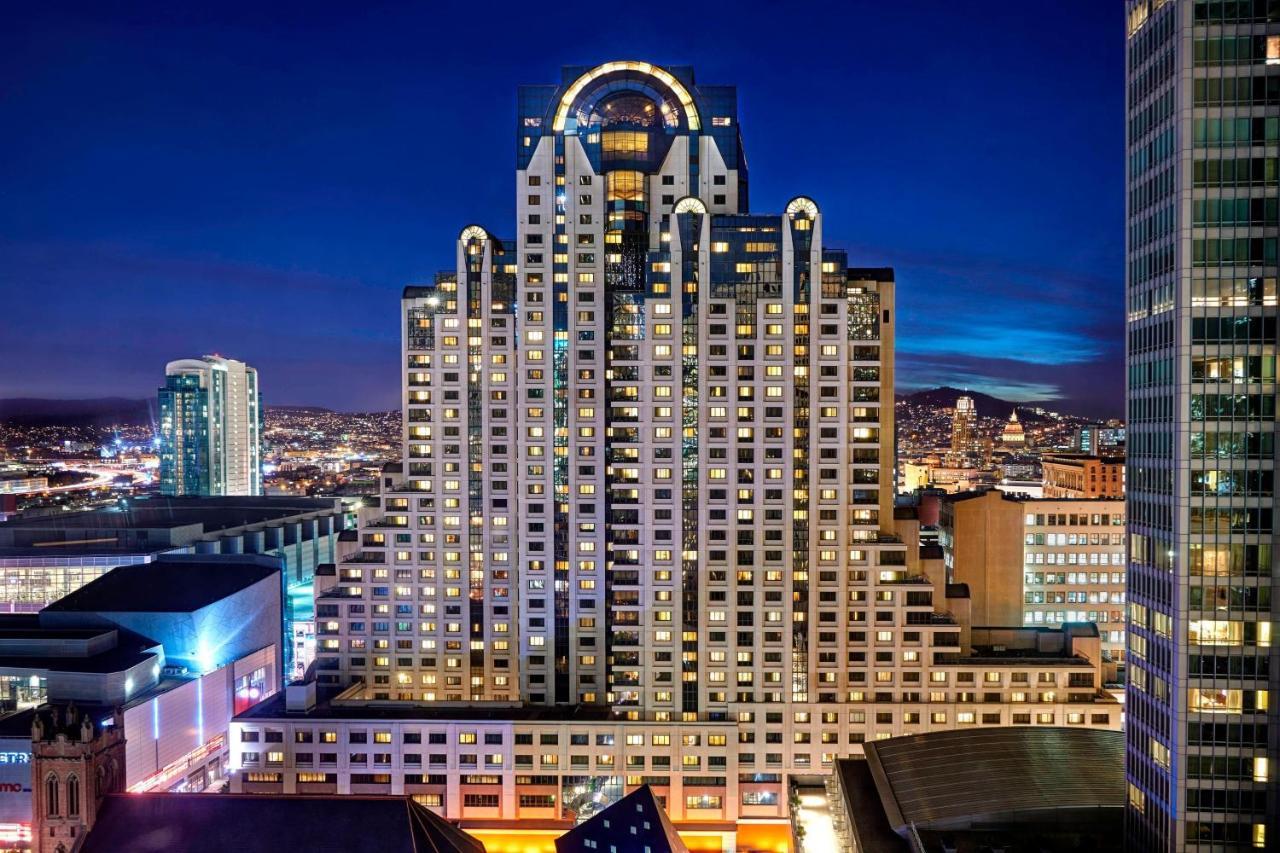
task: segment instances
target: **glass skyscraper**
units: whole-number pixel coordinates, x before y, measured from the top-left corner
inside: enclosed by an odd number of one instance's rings
[[[1277,845],[1280,663],[1275,652],[1275,429],[1277,326],[1277,155],[1280,144],[1280,3],[1275,0],[1131,0],[1127,5],[1127,288],[1129,599],[1127,731],[1128,843],[1135,850],[1271,849]]]
[[[261,404],[257,371],[242,362],[215,356],[170,362],[166,367],[166,384],[158,390],[160,418],[160,477],[162,494],[176,496],[262,495],[261,452]]]

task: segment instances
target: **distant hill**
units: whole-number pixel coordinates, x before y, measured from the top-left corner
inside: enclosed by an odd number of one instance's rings
[[[1057,410],[1057,404],[1046,401],[1012,402],[976,391],[970,391],[945,386],[938,388],[923,390],[903,395],[898,395],[897,400],[937,408],[953,408],[959,396],[968,396],[974,400],[979,417],[991,417],[1007,420],[1016,407],[1020,420],[1029,421],[1039,420],[1032,410],[1038,406],[1050,410]]]
[[[36,427],[60,425],[94,427],[105,427],[115,425],[141,425],[154,422],[155,399],[132,399],[116,397],[65,400],[61,399],[19,398],[0,399],[0,421],[16,426]]]
[[[267,406],[266,409],[270,411],[286,412],[309,413],[333,413],[333,410],[324,407],[292,405],[279,405],[275,406]]]

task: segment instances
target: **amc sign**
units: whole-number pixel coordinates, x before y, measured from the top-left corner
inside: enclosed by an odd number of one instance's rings
[[[13,843],[28,831],[32,816],[31,789],[32,757],[31,752],[18,749],[22,739],[12,738],[0,745],[0,849]],[[11,747],[5,751],[4,746]]]

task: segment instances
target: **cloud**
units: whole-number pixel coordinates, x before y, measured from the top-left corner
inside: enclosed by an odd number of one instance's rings
[[[27,314],[0,311],[0,364],[35,364],[31,371],[6,371],[0,378],[0,396],[149,396],[155,393],[167,361],[216,351],[259,367],[267,403],[320,405],[366,409],[396,407],[399,401],[398,354],[398,288],[304,270],[282,269],[205,255],[178,255],[102,243],[20,244],[0,242],[0,293],[9,305],[28,305]]]
[[[1064,410],[1099,416],[1119,414],[1123,404],[1123,289],[1120,279],[1072,267],[1021,262],[983,253],[938,253],[862,246],[849,252],[855,263],[876,257],[895,267],[897,286],[897,382],[903,390],[949,385],[974,388],[1006,399],[1058,401]]]
[[[23,394],[85,396],[118,393],[139,397],[153,392],[166,360],[215,350],[253,363],[263,371],[263,385],[272,401],[366,408],[398,405],[398,281],[386,284],[307,270],[281,268],[205,254],[180,254],[108,243],[0,243],[0,292],[25,295],[8,303],[39,306],[39,319],[10,312],[0,317],[0,358],[13,365],[40,353],[39,370],[4,376],[0,396]],[[1067,411],[1118,415],[1123,395],[1123,320],[1115,286],[1087,273],[1013,264],[979,256],[946,256],[880,251],[895,265],[898,279],[897,376],[900,390],[947,385],[973,388],[1008,399],[1060,401]]]

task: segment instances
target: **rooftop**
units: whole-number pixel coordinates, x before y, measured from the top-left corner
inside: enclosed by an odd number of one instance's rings
[[[595,814],[560,837],[555,842],[557,853],[578,853],[584,851],[606,849],[599,842],[623,842],[622,849],[655,853],[689,853],[688,848],[681,839],[661,804],[648,785],[643,785],[634,791]]]
[[[336,507],[335,499],[282,496],[245,497],[151,497],[132,500],[124,507],[16,519],[0,523],[0,532],[23,529],[171,528],[199,524],[208,532],[272,521],[300,514],[333,511]]]
[[[890,267],[869,268],[865,267],[851,267],[846,269],[846,281],[860,281],[895,282],[894,269]]]
[[[1021,493],[1004,491],[997,489],[979,489],[945,495],[941,496],[943,504],[952,504],[969,500],[982,498],[992,495],[997,495],[1003,500],[1020,504],[1069,504],[1074,503],[1096,505],[1103,503],[1123,503],[1125,499],[1121,496],[1084,498],[1062,498],[1034,497]]]
[[[283,719],[287,718],[335,720],[466,721],[502,723],[509,722],[534,723],[545,722],[622,723],[627,722],[612,713],[607,707],[586,705],[545,706],[508,703],[456,703],[434,702],[426,703],[348,700],[342,697],[355,692],[354,687],[341,696],[317,701],[314,707],[304,711],[286,709],[287,691],[281,691],[236,716],[235,720],[246,721]]]
[[[1124,734],[1118,731],[1078,728],[1036,727],[991,728],[942,731],[870,742],[864,746],[866,758],[889,823],[900,833],[906,828],[944,830],[950,827],[968,827],[977,819],[1005,822],[1040,813],[1062,814],[1066,810],[1122,809],[1124,801]]]
[[[46,611],[103,612],[192,612],[213,604],[280,572],[279,558],[244,555],[227,555],[214,558],[183,555],[165,555],[150,563],[120,566],[46,607]]]
[[[403,853],[485,853],[482,843],[408,798],[387,798],[300,796],[177,794],[108,794],[92,830],[86,835],[78,853],[153,853],[178,849],[190,853],[213,853],[233,849],[241,853],[275,853],[285,850]],[[282,846],[282,832],[287,833],[287,842]]]
[[[38,614],[0,614],[0,669],[7,670],[66,672],[102,674],[124,671],[154,656],[157,643],[152,639],[119,627],[89,627],[85,628],[47,627],[40,624]]]
[[[1031,649],[1021,649],[999,650],[975,648],[972,654],[935,654],[934,659],[936,664],[956,666],[1009,666],[1032,662],[1049,665],[1091,667],[1094,665],[1086,658],[1061,652],[1041,652]]]
[[[19,738],[29,743],[32,735],[32,725],[37,713],[37,708],[28,708],[0,716],[0,738]]]
[[[1042,458],[1042,462],[1077,462],[1094,461],[1111,465],[1125,464],[1126,458],[1124,454],[1118,453],[1099,454],[1083,453],[1058,453],[1046,453]]]
[[[158,645],[137,635],[130,634],[130,638],[135,638],[140,642],[132,643],[126,640],[107,651],[85,657],[51,656],[0,656],[0,671],[17,670],[26,673],[38,671],[101,674],[124,672],[148,659],[157,657],[155,652],[147,650],[143,643],[149,643],[151,649]]]
[[[879,800],[874,778],[867,760],[845,759],[836,762],[836,774],[839,778],[839,784],[844,795],[844,811],[846,819],[852,824],[851,831],[857,840],[859,853],[905,853],[908,849],[905,840],[894,831]]]
[[[198,540],[257,526],[266,526],[300,516],[341,512],[341,505],[336,498],[272,497],[153,497],[133,499],[123,506],[79,512],[20,517],[0,523],[0,557],[47,557],[153,553],[189,544]]]

